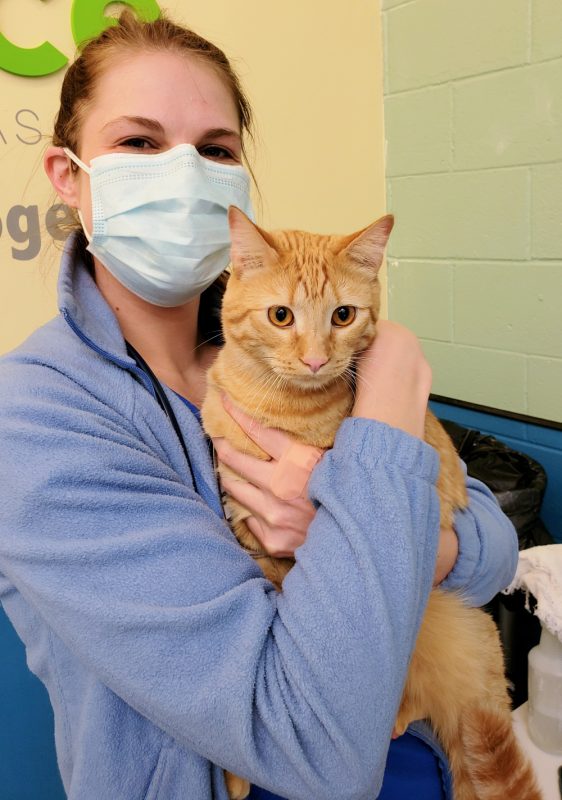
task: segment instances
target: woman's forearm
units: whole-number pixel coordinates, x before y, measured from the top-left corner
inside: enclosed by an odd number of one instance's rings
[[[467,487],[469,502],[467,510],[457,512],[454,523],[459,545],[458,557],[452,570],[441,584],[443,589],[460,591],[467,601],[472,605],[478,606],[490,601],[492,597],[508,585],[515,573],[518,553],[518,542],[516,532],[511,522],[501,509],[491,491],[481,482],[473,478],[467,478]]]

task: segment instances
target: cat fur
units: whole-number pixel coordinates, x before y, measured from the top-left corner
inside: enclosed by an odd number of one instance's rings
[[[210,437],[225,437],[236,449],[261,458],[269,458],[242,430],[224,409],[220,395],[227,392],[234,404],[265,426],[282,429],[302,443],[329,449],[342,420],[350,413],[353,404],[352,369],[356,356],[373,341],[380,302],[378,274],[394,219],[388,215],[352,236],[318,235],[300,231],[266,232],[255,225],[239,210],[231,207],[229,214],[232,244],[231,274],[223,301],[222,318],[225,343],[208,374],[208,388],[202,411],[203,424]],[[436,589],[431,592],[412,658],[394,731],[401,735],[413,719],[429,718],[449,759],[455,800],[541,800],[531,769],[513,736],[501,646],[495,624],[484,611],[466,606],[457,595]],[[438,420],[428,411],[424,439],[438,451],[441,459],[437,488],[441,505],[441,525],[452,525],[454,511],[467,505],[465,480],[456,451]],[[295,562],[261,555],[264,550],[243,521],[250,513],[226,495],[225,506],[234,531],[242,546],[254,553],[265,575],[281,590],[282,579]],[[268,308],[282,305],[291,309],[296,319],[290,330],[277,327],[268,319]],[[335,330],[329,319],[333,310],[344,305],[358,308],[352,324]],[[227,789],[232,800],[247,797],[249,783],[226,772]],[[328,359],[315,374],[305,361]],[[221,464],[220,475],[227,475],[229,469]]]

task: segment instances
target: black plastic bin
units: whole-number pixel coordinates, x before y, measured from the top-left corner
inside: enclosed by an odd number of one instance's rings
[[[517,531],[520,550],[534,546],[554,543],[553,539],[540,518],[540,510],[547,480],[544,468],[534,459],[509,447],[492,436],[469,429],[447,420],[440,420],[450,436],[460,456],[466,464],[469,475],[482,481],[491,489],[505,514],[511,519]],[[485,608],[494,618],[499,629],[505,655],[507,676],[510,682],[513,707],[517,707],[527,700],[528,651],[538,643],[540,636],[540,624],[537,618],[525,609],[524,592],[518,591],[511,595],[498,594]]]

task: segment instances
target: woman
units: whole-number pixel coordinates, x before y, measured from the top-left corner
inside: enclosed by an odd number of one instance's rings
[[[60,314],[0,363],[0,427],[3,479],[0,491],[0,600],[25,644],[30,667],[47,686],[54,709],[58,762],[69,799],[226,798],[223,767],[287,799],[373,798],[379,795],[397,707],[425,601],[433,581],[464,591],[476,603],[484,603],[512,578],[517,553],[513,529],[483,485],[469,480],[470,506],[449,530],[438,532],[437,453],[421,441],[431,375],[415,337],[397,325],[382,325],[375,346],[362,357],[355,408],[311,477],[308,501],[278,502],[255,473],[253,460],[223,448],[221,456],[253,484],[241,482],[237,491],[253,513],[254,527],[271,553],[296,552],[297,562],[278,596],[233,538],[223,520],[208,449],[195,413],[205,392],[205,374],[217,351],[202,329],[209,316],[199,298],[227,263],[226,205],[247,203],[247,179],[240,164],[251,112],[227,60],[213,45],[165,20],[143,25],[125,13],[118,24],[87,45],[65,77],[53,143],[45,155],[46,171],[62,201],[79,210],[83,231],[67,242],[59,282]],[[260,444],[274,450],[280,434],[265,432]],[[225,191],[224,209],[217,211],[216,186]],[[150,369],[165,388],[160,399]],[[386,387],[375,395],[363,389],[370,385]]]

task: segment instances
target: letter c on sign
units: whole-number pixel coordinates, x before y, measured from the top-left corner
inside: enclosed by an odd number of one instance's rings
[[[0,69],[23,77],[35,77],[48,75],[57,72],[67,64],[69,58],[47,41],[34,48],[23,48],[10,41],[0,32]],[[110,5],[113,0],[73,0],[71,12],[71,25],[74,41],[79,44],[98,35],[109,26],[117,23],[113,17],[104,15],[105,8]],[[159,18],[160,10],[157,0],[121,0],[124,4],[130,6],[142,20],[149,22]]]
[[[0,32],[0,69],[20,76],[31,77],[44,76],[58,71],[67,64],[68,58],[50,43],[46,42],[34,48],[21,48],[10,41]]]

